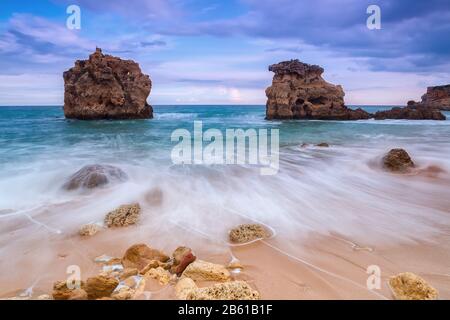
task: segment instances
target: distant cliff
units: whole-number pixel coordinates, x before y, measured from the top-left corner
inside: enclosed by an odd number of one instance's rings
[[[427,93],[422,96],[422,101],[415,104],[425,105],[423,106],[445,110],[450,110],[450,84],[446,85],[427,87]],[[408,103],[411,104],[411,102]]]

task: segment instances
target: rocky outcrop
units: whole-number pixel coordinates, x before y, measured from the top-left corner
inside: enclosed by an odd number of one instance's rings
[[[258,239],[262,239],[270,237],[270,233],[264,226],[257,224],[244,224],[236,227],[230,230],[229,234],[229,238],[231,242],[236,243],[244,243],[252,241]]]
[[[419,120],[446,120],[446,116],[438,109],[425,106],[418,104],[413,104],[409,101],[408,106],[404,107],[396,107],[389,110],[383,111],[379,111],[374,114],[374,118],[377,120],[394,119]]]
[[[429,108],[433,108],[442,110],[446,110],[450,111],[450,84],[446,84],[448,85],[435,86],[427,88],[427,93],[422,96],[422,101],[418,103],[411,101],[409,104],[413,103],[417,105],[421,105]]]
[[[405,173],[409,171],[415,167],[415,165],[408,153],[403,149],[391,149],[383,158],[383,165],[385,169],[392,172],[401,173]]]
[[[150,93],[152,84],[149,76],[142,73],[138,64],[131,60],[125,60],[102,53],[101,49],[97,48],[95,52],[89,56],[89,60],[79,60],[75,62],[75,66],[63,73],[65,90],[64,101],[64,113],[66,118],[86,120],[107,119],[145,119],[153,117],[153,110],[146,100]]]
[[[87,165],[82,168],[71,176],[67,182],[62,186],[67,190],[73,190],[83,188],[91,189],[106,185],[112,182],[122,182],[128,179],[128,175],[119,168],[113,166],[107,165]]]
[[[353,110],[344,105],[344,91],[340,85],[334,85],[327,82],[321,76],[324,71],[320,66],[307,64],[303,63],[298,60],[291,60],[278,63],[270,66],[268,70],[275,73],[272,84],[266,91],[268,99],[266,107],[266,119],[306,119],[329,120],[351,120],[366,119],[370,118],[370,114],[361,109]]]
[[[425,280],[414,274],[409,272],[405,272],[390,278],[389,285],[396,300],[436,300],[438,297],[438,291],[426,282]]]
[[[112,211],[107,214],[104,220],[105,225],[109,228],[116,227],[124,227],[135,224],[137,223],[139,218],[141,209],[139,204],[123,205],[117,209]]]

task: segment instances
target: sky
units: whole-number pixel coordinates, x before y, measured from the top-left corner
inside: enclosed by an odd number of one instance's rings
[[[85,59],[99,46],[105,53],[137,61],[143,72],[150,75],[154,86],[148,100],[151,105],[178,104],[266,104],[265,88],[270,85],[273,75],[268,69],[269,65],[285,60],[298,59],[303,62],[321,65],[325,70],[323,77],[329,82],[342,85],[346,93],[345,102],[350,105],[404,105],[409,99],[419,100],[427,86],[450,84],[450,0],[234,0],[111,0],[107,1],[87,0],[0,0],[0,105],[62,105],[64,93],[63,72],[73,66],[76,59]],[[81,11],[81,28],[71,30],[65,24],[70,15],[66,12],[68,5],[78,5]],[[365,23],[370,16],[367,12],[368,5],[378,5],[381,13],[381,29],[369,29]]]

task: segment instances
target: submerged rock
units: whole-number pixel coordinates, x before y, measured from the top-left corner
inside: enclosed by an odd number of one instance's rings
[[[405,107],[396,107],[389,110],[383,111],[379,111],[374,114],[374,118],[377,120],[394,119],[419,120],[446,120],[445,115],[440,112],[439,109],[420,105],[409,105]]]
[[[63,187],[67,190],[73,190],[83,188],[91,189],[108,184],[112,182],[122,182],[128,179],[126,173],[119,168],[109,165],[99,165],[88,165],[82,168],[71,176],[68,181]]]
[[[323,147],[327,148],[331,146],[327,143],[323,142],[323,143],[316,144],[317,147]]]
[[[389,283],[390,286],[394,295],[395,299],[400,300],[436,300],[438,297],[438,291],[427,283],[425,280],[414,274],[409,272],[405,272],[407,273],[402,273],[390,278]]]
[[[89,56],[88,60],[77,60],[74,67],[63,73],[65,90],[64,97],[64,113],[66,118],[86,120],[105,119],[144,119],[153,117],[153,109],[146,101],[151,91],[152,83],[148,75],[143,74],[138,64],[131,60],[125,60],[102,53],[101,49],[97,48],[95,52]]]
[[[137,268],[138,270],[142,270],[153,260],[163,262],[167,262],[169,259],[169,257],[159,250],[153,249],[144,244],[137,244],[132,246],[126,251],[124,256],[122,259],[122,263],[125,268]]]
[[[119,281],[116,278],[99,275],[100,276],[92,277],[87,279],[85,289],[88,295],[88,299],[97,299],[105,297],[110,297],[114,290],[119,285]]]
[[[198,288],[193,280],[189,278],[181,278],[178,282],[175,288],[175,291],[178,298],[182,300],[260,300],[260,295],[258,291],[254,290],[244,281],[235,281],[216,284],[210,287]]]
[[[53,299],[58,300],[87,300],[88,296],[87,292],[83,289],[84,285],[85,284],[81,282],[80,288],[76,288],[70,289],[67,286],[67,282],[65,281],[58,281],[54,284],[53,288],[53,292],[52,295]]]
[[[257,224],[244,224],[236,227],[230,230],[229,234],[229,238],[231,242],[236,243],[244,243],[252,241],[258,239],[262,239],[270,237],[270,233],[264,226]]]
[[[105,225],[110,228],[113,227],[125,227],[134,224],[136,224],[139,218],[140,213],[141,209],[139,204],[133,204],[129,205],[123,205],[107,214],[104,220]]]
[[[303,63],[298,60],[291,60],[278,63],[270,66],[268,70],[275,73],[272,84],[266,91],[268,99],[266,107],[266,119],[306,119],[329,120],[351,120],[366,119],[370,118],[370,114],[361,109],[353,110],[345,106],[344,101],[344,91],[340,85],[334,85],[327,82],[321,76],[324,71],[320,66]]]
[[[407,152],[403,149],[392,149],[384,156],[383,161],[383,167],[392,172],[405,173],[415,167],[414,163]]]
[[[230,273],[225,266],[208,262],[201,260],[196,260],[187,266],[182,275],[190,278],[194,280],[203,281],[228,281],[231,277]]]
[[[171,268],[171,272],[176,274],[179,276],[181,275],[188,265],[196,260],[196,257],[190,248],[186,247],[179,247],[172,253],[173,264]]]
[[[85,237],[92,236],[99,232],[102,228],[102,227],[96,224],[85,224],[87,225],[83,225],[79,230],[79,235]]]

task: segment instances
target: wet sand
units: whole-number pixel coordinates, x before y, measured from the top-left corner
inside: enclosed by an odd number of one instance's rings
[[[302,237],[296,241],[285,242],[282,236],[245,245],[228,247],[225,243],[192,233],[183,234],[191,241],[182,244],[192,247],[199,259],[227,265],[235,257],[245,267],[240,273],[233,272],[233,278],[247,281],[260,292],[262,299],[393,299],[387,284],[389,277],[398,273],[409,271],[421,276],[439,291],[441,299],[450,299],[450,277],[449,270],[450,262],[449,237],[436,238],[434,242],[418,242],[413,244],[395,245],[378,245],[370,243],[356,243],[342,235],[332,234],[327,236],[313,233],[306,238]],[[66,268],[71,265],[78,265],[82,271],[82,279],[97,274],[101,269],[101,265],[94,262],[95,258],[103,254],[113,257],[121,257],[124,251],[132,244],[142,242],[170,253],[176,246],[159,247],[154,244],[162,240],[159,236],[155,240],[144,228],[136,226],[123,229],[107,230],[91,238],[81,239],[77,234],[67,237],[58,235],[24,246],[19,252],[2,253],[2,258],[9,254],[12,259],[1,259],[1,266],[3,271],[0,275],[1,291],[0,298],[10,298],[23,294],[27,289],[34,299],[41,294],[51,294],[52,283],[67,277]],[[163,287],[153,280],[147,283],[145,291],[139,299],[176,299],[173,284]],[[366,284],[369,275],[366,271],[370,265],[377,265],[381,271],[381,288],[377,290],[368,290]]]

